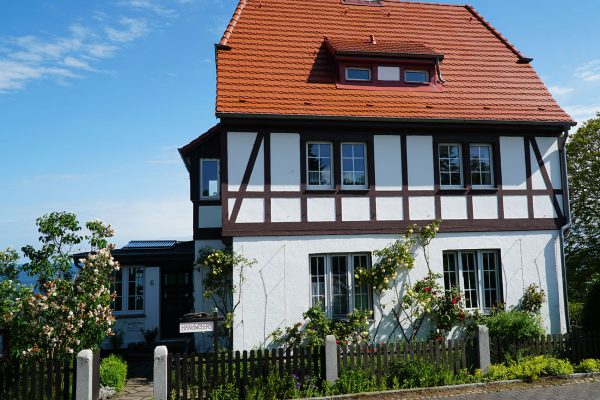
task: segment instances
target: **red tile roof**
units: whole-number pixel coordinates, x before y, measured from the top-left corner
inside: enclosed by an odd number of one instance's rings
[[[338,38],[334,39],[326,38],[325,43],[332,54],[339,54],[350,55],[354,54],[361,55],[369,55],[378,56],[383,55],[406,56],[426,56],[443,58],[443,54],[427,47],[419,43],[413,43],[389,42],[379,40],[373,36],[373,39],[342,39]]]
[[[241,0],[221,41],[217,56],[217,115],[221,117],[236,114],[382,118],[387,119],[404,119],[547,122],[569,124],[573,121],[558,105],[525,57],[486,21],[469,6],[385,0],[383,7],[347,5],[338,0]],[[441,67],[445,81],[443,93],[369,90],[350,90],[336,88],[331,57],[325,43],[325,38],[345,46],[368,41],[372,34],[378,42],[386,45],[417,44],[445,55]]]

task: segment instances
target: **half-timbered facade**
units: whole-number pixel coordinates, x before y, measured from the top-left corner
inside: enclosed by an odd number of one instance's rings
[[[446,287],[460,285],[468,308],[485,311],[500,303],[516,306],[526,286],[534,282],[548,293],[542,316],[549,332],[565,331],[567,323],[562,238],[569,216],[564,146],[571,118],[557,105],[525,57],[470,7],[380,0],[322,0],[306,2],[287,0],[241,0],[221,43],[217,44],[217,114],[221,123],[179,150],[190,173],[190,190],[194,213],[193,228],[196,247],[229,245],[258,263],[245,276],[241,310],[235,315],[234,346],[239,349],[268,344],[271,331],[295,323],[310,305],[322,303],[331,318],[343,317],[354,308],[372,309],[375,321],[389,317],[377,307],[369,290],[355,282],[353,269],[371,264],[372,251],[390,244],[410,225],[442,219],[441,231],[428,250],[432,269],[442,275]],[[416,269],[401,279],[419,279],[427,270],[421,254]],[[208,308],[197,294],[196,309]],[[202,276],[194,278],[198,291]],[[315,16],[304,20],[302,13]]]

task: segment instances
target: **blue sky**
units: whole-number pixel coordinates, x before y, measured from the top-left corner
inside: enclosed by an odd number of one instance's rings
[[[74,211],[84,220],[100,218],[112,224],[117,230],[116,244],[121,245],[132,239],[191,239],[192,220],[187,173],[176,150],[214,125],[215,68],[213,43],[219,41],[238,0],[174,0],[36,1],[0,1],[0,249],[10,246],[17,248],[36,241],[35,218],[52,210]],[[535,58],[534,66],[562,106],[578,121],[594,116],[600,107],[600,32],[596,18],[600,13],[600,2],[593,0],[568,1],[548,0],[543,2],[514,0],[472,0],[471,4],[527,56]]]

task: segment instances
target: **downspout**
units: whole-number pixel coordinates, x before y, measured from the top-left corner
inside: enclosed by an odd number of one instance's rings
[[[445,83],[445,80],[443,78],[440,65],[440,58],[438,57],[435,58],[437,73],[438,81],[443,84]]]
[[[566,266],[565,243],[565,237],[568,236],[571,226],[570,204],[569,201],[570,196],[569,189],[569,185],[567,169],[566,144],[568,137],[568,129],[565,127],[564,135],[559,138],[559,149],[561,166],[563,194],[563,207],[565,218],[565,223],[560,229],[559,233],[560,241],[561,260],[564,303],[567,332],[571,332],[569,309],[568,290]]]

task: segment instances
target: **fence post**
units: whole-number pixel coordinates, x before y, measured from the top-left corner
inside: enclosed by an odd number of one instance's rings
[[[94,356],[92,350],[87,349],[79,352],[76,361],[76,400],[93,400],[93,360]]]
[[[337,354],[338,350],[335,336],[331,335],[327,335],[325,341],[325,379],[330,383],[334,383],[338,378],[338,361]]]
[[[154,353],[154,364],[153,375],[154,379],[153,384],[153,392],[154,400],[168,400],[167,368],[168,358],[168,351],[166,346],[156,346]]]
[[[490,343],[489,330],[487,326],[479,325],[477,330],[477,334],[478,346],[477,345],[478,364],[479,368],[485,373],[489,367],[491,358],[490,355]]]

